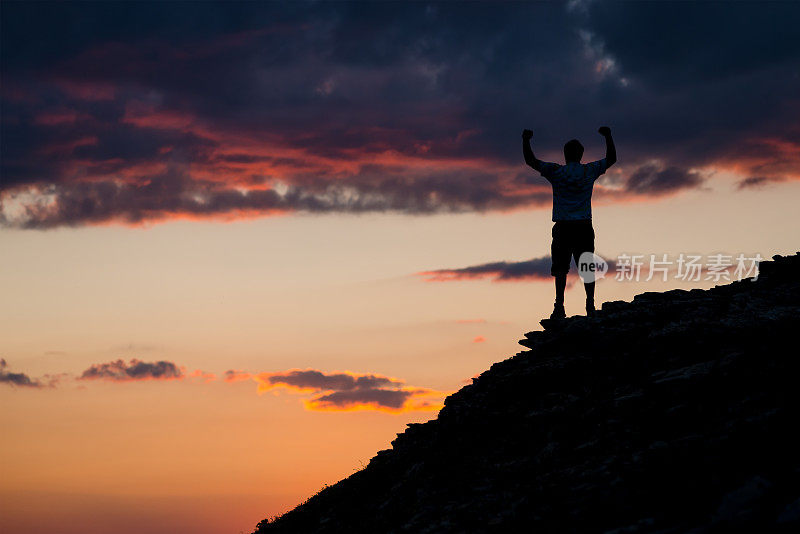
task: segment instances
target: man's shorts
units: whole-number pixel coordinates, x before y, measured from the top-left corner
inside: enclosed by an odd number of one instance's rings
[[[585,252],[594,252],[594,242],[595,236],[591,219],[584,220],[564,221],[556,221],[552,230],[552,237],[551,254],[552,258],[551,275],[556,276],[565,275],[569,272],[571,259],[575,259],[576,266],[578,266],[580,255]]]

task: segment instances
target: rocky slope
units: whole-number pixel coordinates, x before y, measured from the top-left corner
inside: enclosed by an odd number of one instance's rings
[[[448,398],[437,419],[423,424],[412,424],[362,470],[324,490],[285,515],[259,524],[256,533],[311,532],[614,532],[800,532],[800,316],[800,253],[762,263],[759,278],[703,290],[643,293],[630,302],[606,302],[596,318],[575,317],[557,322],[544,321],[545,331],[528,333],[520,343],[530,348],[494,365],[470,384]]]

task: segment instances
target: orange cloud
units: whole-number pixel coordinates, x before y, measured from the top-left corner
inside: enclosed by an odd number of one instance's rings
[[[473,339],[473,343],[482,343],[486,341],[486,338],[483,336],[479,336],[481,335],[477,336]]]
[[[216,380],[216,375],[213,373],[206,372],[198,369],[193,372],[188,376],[191,378],[195,378],[203,380],[205,384],[215,380]]]
[[[237,370],[229,370],[225,372],[223,380],[226,382],[231,383],[241,381],[251,380],[254,376],[248,372]]]
[[[304,405],[308,410],[319,411],[344,412],[369,410],[390,413],[402,413],[416,411],[434,411],[443,408],[443,398],[447,394],[435,390],[423,388],[401,388],[392,390],[378,389],[367,392],[358,391],[354,392],[333,392],[304,401]]]
[[[346,371],[328,373],[313,369],[294,369],[283,372],[261,373],[253,377],[258,383],[258,394],[278,388],[282,388],[298,393],[310,393],[315,396],[303,402],[307,410],[318,411],[350,411],[371,410],[392,413],[440,409],[443,405],[443,400],[447,393],[431,389],[406,386],[403,380],[376,374],[362,374]]]

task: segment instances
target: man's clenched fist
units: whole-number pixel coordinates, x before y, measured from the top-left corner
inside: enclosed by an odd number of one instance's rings
[[[603,126],[598,129],[598,131],[602,136],[606,137],[611,135],[611,133],[610,128],[606,126]]]
[[[528,129],[524,129],[522,134],[522,138],[525,139],[531,139],[533,135],[533,134],[532,130]]]

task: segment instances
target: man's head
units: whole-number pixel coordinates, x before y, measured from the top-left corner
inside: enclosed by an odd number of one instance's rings
[[[579,163],[583,155],[584,149],[580,142],[576,139],[572,139],[564,145],[564,153],[565,159],[567,163],[572,162],[577,162]]]

